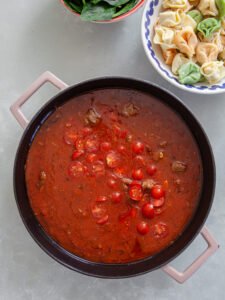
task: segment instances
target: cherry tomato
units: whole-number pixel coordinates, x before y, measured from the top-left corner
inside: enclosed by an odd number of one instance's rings
[[[163,190],[161,185],[156,185],[152,187],[151,192],[151,196],[155,199],[159,199],[165,196],[165,194],[164,190]]]
[[[144,144],[140,141],[135,141],[134,143],[133,141],[132,147],[132,151],[136,154],[141,154],[143,153],[145,148]]]
[[[137,231],[142,235],[144,235],[148,233],[150,229],[148,224],[145,222],[143,221],[137,224]]]
[[[132,181],[131,181],[130,185],[129,183],[130,187],[135,186],[137,186],[141,188],[142,186],[140,182],[141,181],[134,180]]]
[[[74,145],[78,137],[78,136],[75,132],[71,130],[67,130],[64,134],[63,138],[65,143],[69,145]]]
[[[143,171],[141,170],[143,169],[134,169],[132,172],[132,176],[134,179],[139,180],[143,179],[144,175]]]
[[[89,127],[85,127],[82,129],[82,133],[84,137],[88,136],[89,135],[93,132],[93,129]]]
[[[154,210],[154,206],[150,203],[145,203],[142,207],[142,213],[144,217],[149,218],[153,218],[155,213]]]
[[[140,184],[136,185],[134,185],[130,186],[129,191],[129,195],[132,200],[139,201],[141,200],[143,196],[143,192],[142,188]]]
[[[158,223],[153,226],[153,236],[158,239],[159,238],[165,238],[168,234],[169,232],[168,227],[165,223],[161,222]]]
[[[122,201],[123,196],[121,192],[116,191],[111,194],[111,198],[113,202],[118,203]]]
[[[79,139],[76,140],[75,145],[76,149],[79,150],[84,150],[84,140],[83,140],[79,138]]]
[[[120,156],[117,152],[113,151],[112,151],[108,153],[106,157],[106,163],[109,168],[114,168],[118,167],[121,162],[121,160]]]
[[[99,143],[98,140],[97,140],[94,138],[88,138],[85,143],[85,147],[86,151],[90,153],[94,153],[98,151],[99,147]]]
[[[100,145],[100,150],[104,152],[109,151],[112,147],[111,143],[109,142],[102,142]]]
[[[165,202],[165,198],[163,197],[162,197],[158,199],[153,199],[153,206],[157,208],[163,206],[164,202]]]
[[[105,174],[105,167],[103,162],[99,160],[97,161],[95,161],[92,166],[92,174],[97,177],[102,176],[106,175]]]
[[[99,203],[100,204],[96,204],[92,207],[91,211],[94,218],[99,218],[97,219],[103,218],[106,214],[106,208],[104,207]]]
[[[105,196],[98,196],[96,200],[96,202],[105,202],[109,199]]]
[[[85,171],[84,166],[81,162],[75,161],[76,162],[72,162],[69,167],[68,172],[71,177],[79,177],[83,175],[84,171]]]
[[[72,155],[72,160],[75,160],[79,157],[84,154],[84,151],[82,150],[75,150]]]
[[[155,164],[149,164],[147,167],[147,173],[151,176],[152,176],[156,173],[157,169]]]
[[[88,155],[87,153],[86,160],[88,163],[92,163],[98,159],[97,155],[94,153],[89,153]]]
[[[114,188],[116,187],[117,183],[116,177],[114,176],[112,176],[108,178],[107,183],[109,187]]]
[[[103,225],[108,221],[109,217],[110,216],[106,215],[105,216],[97,220],[96,223],[100,225]]]

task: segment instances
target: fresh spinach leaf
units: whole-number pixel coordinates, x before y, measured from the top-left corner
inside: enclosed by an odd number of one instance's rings
[[[113,18],[117,17],[123,14],[124,14],[129,11],[137,4],[137,0],[132,0],[128,3],[122,8],[113,15]]]
[[[129,0],[104,0],[102,1],[106,2],[112,6],[113,6],[117,7],[125,4],[129,2]]]
[[[96,4],[97,4],[103,0],[91,0],[91,3]]]
[[[80,14],[82,10],[82,6],[84,6],[80,3],[78,2],[80,1],[75,1],[77,2],[76,4],[74,0],[72,3],[72,1],[64,0],[65,3],[72,9],[76,12]]]
[[[112,18],[116,11],[116,7],[112,7],[107,4],[103,3],[99,3],[96,5],[95,5],[92,3],[88,2],[83,8],[82,12],[81,13],[81,19],[85,21],[91,21],[108,20],[112,19]]]

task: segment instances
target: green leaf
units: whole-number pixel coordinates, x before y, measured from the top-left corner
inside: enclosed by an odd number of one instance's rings
[[[192,62],[187,62],[187,63],[182,65],[178,70],[178,79],[180,83],[190,85],[198,82],[202,80],[202,76],[200,71],[200,67],[196,64]]]
[[[225,0],[216,0],[216,4],[219,10],[219,14],[220,18],[223,18],[225,15]]]
[[[117,7],[125,4],[129,2],[131,0],[104,0],[102,1],[106,2],[112,6],[113,6]]]
[[[116,11],[116,8],[114,7],[109,6],[108,4],[102,3],[95,5],[91,3],[86,3],[86,4],[83,8],[82,12],[81,13],[81,19],[85,21],[93,21],[108,20],[112,19],[113,16]]]
[[[220,29],[221,27],[221,22],[214,18],[206,18],[197,25],[197,30],[202,33],[205,38],[209,38],[212,34],[214,32]]]
[[[130,2],[126,4],[123,8],[116,12],[113,16],[113,18],[117,17],[123,14],[124,14],[129,11],[137,4],[137,0],[131,0]]]
[[[82,6],[79,2],[78,0],[76,4],[75,1],[71,2],[73,1],[64,0],[65,3],[72,9],[76,12],[80,14],[82,10]]]
[[[96,4],[97,4],[103,0],[91,0],[91,3]]]

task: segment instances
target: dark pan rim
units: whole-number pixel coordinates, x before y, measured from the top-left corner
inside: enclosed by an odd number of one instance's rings
[[[87,275],[104,278],[122,278],[140,275],[159,268],[167,264],[187,248],[199,233],[208,215],[212,205],[215,187],[215,166],[214,159],[210,143],[202,127],[191,111],[173,94],[158,86],[148,82],[130,78],[118,77],[103,77],[89,80],[69,87],[50,99],[34,116],[25,130],[19,144],[14,163],[14,192],[19,212],[25,226],[32,237],[43,250],[50,256],[63,265],[71,269]],[[129,263],[115,264],[97,263],[86,260],[71,253],[60,246],[52,239],[47,235],[38,222],[31,209],[26,191],[24,171],[24,164],[30,144],[36,132],[48,115],[52,113],[56,107],[60,106],[71,98],[83,93],[86,93],[101,88],[123,88],[140,91],[155,96],[160,101],[167,105],[181,117],[186,124],[193,136],[199,148],[203,166],[203,188],[198,207],[190,223],[174,243],[162,251],[153,256],[140,260]]]

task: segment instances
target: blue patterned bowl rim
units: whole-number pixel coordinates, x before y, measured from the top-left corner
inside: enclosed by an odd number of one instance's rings
[[[182,89],[192,92],[203,94],[207,94],[220,93],[225,92],[225,81],[220,84],[212,85],[184,85],[180,83],[177,79],[172,73],[173,72],[168,72],[160,62],[152,46],[152,43],[150,39],[150,30],[151,18],[154,14],[155,8],[160,5],[160,0],[149,0],[146,4],[143,15],[142,20],[142,41],[147,55],[149,59],[152,63],[156,70],[167,80]]]

